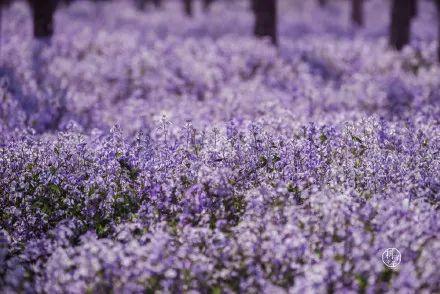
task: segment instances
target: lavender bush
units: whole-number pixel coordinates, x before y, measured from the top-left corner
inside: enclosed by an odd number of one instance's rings
[[[355,32],[349,25],[349,12],[344,2],[331,2],[327,9],[319,9],[316,1],[280,1],[280,47],[275,49],[268,41],[251,38],[252,16],[246,2],[215,1],[205,15],[196,4],[194,19],[185,18],[177,1],[164,2],[160,10],[137,11],[131,2],[119,1],[104,3],[77,2],[56,12],[55,34],[50,44],[39,44],[36,61],[28,8],[22,3],[16,3],[3,12],[0,123],[0,292],[47,293],[234,293],[238,292],[291,293],[438,293],[440,277],[439,205],[440,189],[440,67],[436,60],[436,50],[433,2],[421,2],[418,19],[414,20],[414,41],[399,54],[387,46],[387,20],[383,13],[386,3],[376,0],[366,2],[366,27]],[[382,263],[381,254],[387,248],[398,248],[402,255],[400,265],[394,270]]]

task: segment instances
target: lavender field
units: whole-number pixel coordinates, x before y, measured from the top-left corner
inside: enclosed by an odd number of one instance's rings
[[[180,0],[162,1],[162,7],[147,6],[142,12],[130,1],[119,0],[104,2],[77,1],[57,8],[51,41],[33,39],[31,13],[26,2],[15,2],[2,10],[0,82],[0,293],[440,293],[440,63],[437,56],[439,18],[433,1],[420,0],[409,45],[398,51],[389,47],[390,1],[378,0],[365,1],[365,26],[356,28],[350,21],[350,5],[345,1],[331,1],[324,7],[311,0],[278,0],[278,46],[273,46],[268,39],[253,37],[253,15],[247,0],[217,0],[206,12],[196,0],[192,17],[185,16]],[[397,248],[401,254],[400,265],[389,267],[382,259],[386,248]]]

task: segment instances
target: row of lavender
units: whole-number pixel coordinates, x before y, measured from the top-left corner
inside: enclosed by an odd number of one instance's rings
[[[57,14],[57,30],[51,46],[44,49],[39,69],[30,61],[31,47],[22,40],[31,35],[27,25],[28,12],[23,4],[13,5],[1,50],[8,60],[1,85],[0,126],[0,284],[2,292],[74,293],[95,292],[228,292],[430,292],[438,292],[440,249],[439,235],[440,156],[440,67],[435,63],[436,45],[431,39],[432,27],[416,26],[419,41],[399,54],[387,48],[387,40],[366,29],[354,38],[340,26],[333,32],[315,32],[294,41],[285,38],[279,50],[261,41],[245,37],[251,16],[244,5],[232,13],[224,14],[228,4],[214,6],[209,17],[200,15],[193,21],[185,20],[176,4],[147,18],[125,3],[110,3],[100,7],[98,22],[89,3],[79,3]],[[399,248],[403,259],[397,270],[388,269],[381,261],[382,251],[389,247]],[[296,25],[281,18],[281,29],[294,34]],[[209,23],[224,22],[225,14],[232,21],[220,29]],[[341,11],[329,10],[328,19]],[[287,12],[295,4],[284,3]],[[372,1],[371,6],[380,6],[382,1]]]

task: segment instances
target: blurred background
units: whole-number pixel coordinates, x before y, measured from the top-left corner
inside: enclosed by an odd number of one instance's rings
[[[99,128],[107,129],[117,121],[126,121],[127,128],[139,127],[143,120],[162,115],[169,99],[169,106],[179,101],[185,101],[189,112],[196,104],[215,96],[227,85],[236,91],[237,85],[229,84],[233,74],[239,74],[242,69],[227,69],[230,65],[241,64],[246,68],[245,81],[259,71],[261,59],[278,57],[296,71],[305,68],[316,78],[336,83],[336,91],[342,83],[344,75],[351,76],[369,64],[373,76],[383,74],[382,67],[392,68],[401,62],[413,72],[430,67],[440,58],[439,33],[439,0],[433,0],[244,0],[172,0],[30,1],[1,1],[1,18],[0,43],[2,87],[10,94],[3,104],[3,113],[20,113],[4,120],[10,127],[26,125],[40,132],[63,129],[72,119],[86,129]],[[298,85],[288,84],[289,78],[272,76],[262,72],[270,81],[271,91],[280,88],[292,93]],[[229,110],[214,105],[207,107],[212,112],[219,108],[218,121],[224,121]],[[122,118],[119,114],[121,109],[126,109]],[[358,105],[369,105],[373,98],[366,102]],[[182,117],[195,117],[194,112]],[[213,121],[218,116],[209,115]],[[233,52],[240,52],[235,58]]]
[[[341,37],[349,37],[356,33],[371,37],[389,36],[391,44],[400,49],[411,40],[411,36],[417,39],[435,39],[438,34],[438,10],[439,2],[435,0],[386,0],[382,1],[372,0],[251,0],[97,0],[93,1],[75,0],[29,0],[25,1],[1,0],[4,35],[8,36],[12,28],[17,35],[25,33],[28,38],[31,31],[35,38],[51,37],[56,32],[66,30],[66,26],[73,27],[79,30],[81,25],[97,32],[105,27],[110,30],[126,29],[131,28],[134,34],[138,31],[154,33],[162,37],[172,34],[199,37],[207,36],[214,38],[227,34],[247,35],[253,32],[257,36],[268,36],[275,42],[278,36],[286,38],[296,38],[313,33],[332,34]],[[22,24],[17,28],[16,23]]]

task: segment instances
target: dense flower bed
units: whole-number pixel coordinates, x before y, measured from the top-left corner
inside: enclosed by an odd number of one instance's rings
[[[203,293],[256,292],[274,293],[369,292],[439,292],[440,241],[439,236],[440,160],[440,67],[435,61],[435,42],[429,3],[422,2],[421,14],[427,16],[416,21],[414,43],[399,54],[391,50],[386,45],[386,23],[379,12],[373,27],[356,32],[337,21],[333,26],[323,26],[337,15],[344,18],[344,3],[334,3],[326,11],[300,1],[284,2],[280,19],[281,43],[279,50],[250,36],[251,18],[245,1],[233,4],[227,1],[214,4],[209,15],[197,14],[194,20],[185,19],[176,3],[171,1],[162,11],[137,12],[131,5],[123,1],[107,4],[78,3],[58,11],[55,39],[39,55],[36,69],[30,41],[26,7],[20,2],[6,12],[2,51],[7,60],[3,63],[0,96],[0,292],[77,293],[185,292],[198,291]],[[386,267],[381,260],[382,252],[391,246],[399,249],[403,258],[397,270]],[[384,6],[383,1],[368,1],[368,14]],[[323,23],[315,25],[317,15]]]

